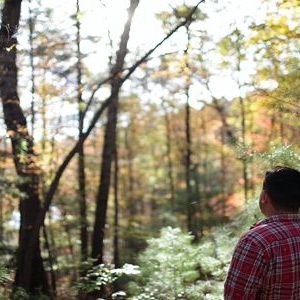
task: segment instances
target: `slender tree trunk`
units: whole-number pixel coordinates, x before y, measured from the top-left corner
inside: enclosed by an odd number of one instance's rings
[[[29,0],[29,12],[28,10],[29,16],[28,24],[29,26],[29,44],[30,48],[29,52],[30,62],[31,84],[31,108],[30,106],[31,114],[31,135],[34,136],[35,118],[35,105],[34,101],[35,89],[35,75],[34,54],[33,42],[34,22],[34,18],[33,13],[31,7],[31,0]]]
[[[191,180],[191,144],[190,123],[190,116],[189,95],[189,88],[186,88],[186,94],[185,117],[185,134],[186,142],[185,163],[185,176],[186,186],[187,208],[187,227],[189,232],[193,232],[193,212],[192,201]]]
[[[209,175],[208,177],[209,171],[209,161],[208,152],[209,154],[208,144],[209,143],[205,142],[205,138],[207,138],[207,120],[205,114],[202,118],[202,125],[201,127],[203,131],[203,137],[204,135],[203,144],[203,156],[202,160],[203,176],[203,184],[202,193],[204,193],[205,197],[203,198],[205,207],[207,204],[208,199],[207,194],[208,193],[210,189],[209,180]]]
[[[285,129],[284,124],[282,120],[280,120],[280,133],[281,143],[284,144],[285,142]],[[283,118],[282,116],[279,117]]]
[[[141,213],[137,205],[138,203],[136,195],[134,193],[134,189],[137,188],[138,190],[137,182],[135,182],[133,161],[134,157],[134,153],[132,145],[132,136],[133,134],[131,128],[135,126],[132,122],[125,130],[124,142],[126,151],[126,155],[127,173],[126,177],[128,184],[126,187],[126,213],[125,217],[127,218],[127,229],[129,230],[130,234],[125,237],[125,245],[126,249],[131,249],[130,253],[126,258],[131,262],[133,262],[136,256],[137,251],[135,250],[138,248],[137,244],[137,240],[132,233],[133,225],[135,216],[139,213]]]
[[[100,182],[98,192],[97,201],[96,212],[93,235],[92,246],[92,258],[97,259],[97,263],[103,263],[103,245],[105,230],[107,208],[109,192],[110,184],[111,168],[112,156],[115,151],[116,126],[117,118],[117,114],[118,98],[114,97],[111,102],[108,109],[108,119],[107,124],[105,130],[104,142],[104,146],[102,156],[102,161],[100,178]]]
[[[20,106],[20,102],[17,91],[16,43],[18,42],[14,36],[19,24],[21,5],[21,0],[6,0],[4,4],[0,36],[0,91],[3,107],[4,117],[8,133],[11,139],[14,161],[19,180],[19,189],[21,193],[20,206],[20,214],[21,218],[19,234],[19,242],[17,262],[17,268],[15,280],[15,285],[24,288],[27,292],[36,293],[37,291],[48,292],[49,288],[42,260],[39,241],[39,236],[36,236],[35,245],[31,262],[31,268],[27,269],[25,266],[25,258],[27,251],[30,251],[28,247],[35,221],[40,210],[39,187],[39,171],[35,159],[32,137],[28,134],[26,119]],[[31,272],[32,268],[36,271]]]
[[[43,233],[45,242],[45,248],[47,249],[48,253],[48,258],[50,271],[51,285],[51,289],[53,296],[56,296],[56,276],[55,272],[54,267],[55,260],[53,255],[51,246],[49,242],[49,239],[46,227],[44,225],[43,229]]]
[[[5,173],[6,161],[8,152],[7,149],[7,144],[6,139],[3,139],[3,149],[0,150],[0,179],[1,185],[6,184],[6,183],[2,181],[5,180],[5,176],[4,178]],[[5,191],[5,189],[1,188],[0,191],[0,240],[3,241],[4,241],[4,207],[3,202]],[[0,140],[0,141],[2,144],[2,140]]]
[[[4,224],[3,207],[4,189],[0,189],[0,240],[3,241],[4,241]],[[4,178],[4,168],[1,167],[6,165],[5,164],[6,158],[1,156],[1,153],[0,155],[0,180],[1,184],[3,184],[1,179]]]
[[[191,183],[191,173],[192,159],[191,161],[192,153],[192,149],[191,126],[191,122],[190,103],[189,105],[190,97],[189,92],[191,83],[189,59],[190,39],[190,35],[189,28],[190,27],[186,26],[187,38],[187,45],[184,54],[185,63],[184,65],[185,85],[185,95],[186,99],[185,110],[185,141],[186,145],[185,152],[185,178],[186,182],[187,214],[187,225],[188,231],[192,233],[196,240],[198,235],[197,230],[195,227],[196,222],[195,217],[195,210],[197,207],[193,198]]]
[[[125,147],[127,155],[128,173],[128,217],[130,218],[136,214],[137,213],[137,209],[133,193],[134,188],[134,184],[133,157],[133,153],[132,146],[130,142],[130,138],[129,131],[128,129],[125,129]]]
[[[120,45],[116,58],[116,62],[111,71],[111,76],[115,75],[111,81],[111,91],[112,97],[108,108],[107,123],[105,130],[104,141],[104,145],[102,155],[102,161],[99,187],[97,199],[95,220],[93,233],[92,248],[92,257],[96,259],[98,264],[103,262],[103,246],[105,230],[107,208],[110,184],[111,168],[112,159],[115,152],[118,103],[119,93],[122,83],[120,75],[123,69],[127,48],[132,19],[140,0],[131,0],[129,9],[128,10],[128,19],[124,27],[124,30],[121,38]]]
[[[226,214],[226,176],[227,172],[226,167],[226,158],[224,149],[225,145],[225,135],[224,128],[221,128],[221,152],[220,156],[221,164],[221,191],[222,195],[221,204],[221,208],[223,216],[227,215]]]
[[[244,196],[246,203],[248,199],[249,185],[249,181],[248,176],[249,178],[248,171],[248,162],[246,150],[246,134],[245,115],[245,109],[244,100],[241,98],[243,97],[239,97],[240,106],[241,114],[241,118],[242,138],[242,157],[241,157],[243,173],[244,192]]]
[[[171,154],[172,154],[171,139],[171,130],[170,121],[168,115],[167,109],[165,106],[164,101],[162,105],[164,112],[165,123],[166,129],[166,153],[168,165],[168,176],[169,182],[170,198],[172,206],[174,203],[175,190],[174,183],[173,168],[173,164]]]
[[[118,188],[118,169],[119,171],[118,162],[118,153],[117,146],[115,146],[114,167],[114,236],[113,240],[114,254],[114,264],[116,268],[118,268],[120,264],[119,253],[119,209]]]
[[[43,234],[45,242],[45,246],[48,252],[48,258],[50,270],[50,277],[51,281],[49,282],[53,296],[56,296],[56,273],[53,267],[55,263],[57,268],[58,265],[56,257],[54,249],[55,249],[55,244],[53,231],[51,227],[52,220],[51,211],[48,214],[48,223],[49,225],[47,229],[44,224],[43,229]],[[47,138],[47,132],[46,109],[46,101],[44,97],[42,99],[41,113],[42,121],[42,129],[41,152],[46,158],[47,144],[46,145]],[[46,177],[45,179],[46,174],[43,172],[41,172],[40,177],[41,192],[44,197],[46,193]],[[49,172],[48,176],[51,177],[51,169],[46,170]],[[49,244],[49,235],[51,242]],[[34,76],[32,76],[32,80],[34,80]],[[31,129],[34,130],[34,125]],[[33,94],[34,90],[33,88],[32,92]],[[32,62],[33,64],[33,59]],[[32,71],[33,73],[33,68]]]
[[[241,120],[241,148],[242,153],[241,158],[242,166],[242,170],[244,185],[244,195],[245,201],[246,203],[248,199],[249,185],[248,162],[246,146],[246,118],[245,105],[244,100],[240,94],[239,99],[240,106]],[[241,71],[241,55],[242,57],[241,49],[241,45],[243,36],[242,35],[238,29],[236,29],[235,33],[237,38],[236,42],[237,49],[236,47],[237,53],[237,64],[236,68],[238,72],[239,75]],[[242,86],[240,80],[239,76],[237,80],[237,81],[239,89],[240,91]]]
[[[84,147],[83,143],[81,143],[78,150],[78,191],[79,201],[80,229],[81,251],[81,260],[83,261],[87,260],[88,256],[88,233],[87,231],[88,225],[86,207],[85,174],[85,160]],[[79,140],[81,140],[83,135],[84,115],[84,102],[82,98],[82,64],[81,41],[81,34],[80,11],[79,0],[76,0],[76,20],[77,36],[76,40],[77,48],[77,67],[76,65],[77,73],[77,95],[79,116]]]
[[[204,228],[206,224],[205,225],[205,220],[206,216],[208,213],[208,202],[209,200],[208,193],[210,189],[209,180],[209,155],[208,143],[206,142],[207,138],[207,120],[205,112],[201,116],[201,123],[200,127],[202,139],[201,147],[200,151],[201,157],[200,163],[201,163],[202,174],[202,178],[200,183],[200,187],[201,201],[199,204],[200,213],[201,215],[199,225],[199,233],[202,237],[203,236]]]
[[[60,200],[62,219],[62,226],[64,231],[66,235],[66,244],[67,244],[66,248],[65,255],[68,260],[70,264],[74,262],[75,253],[74,248],[74,241],[72,238],[72,232],[71,227],[68,220],[68,214],[66,210],[62,207],[68,206]],[[72,269],[68,270],[68,272],[71,276],[71,280],[75,282],[77,279],[77,274],[76,270]]]

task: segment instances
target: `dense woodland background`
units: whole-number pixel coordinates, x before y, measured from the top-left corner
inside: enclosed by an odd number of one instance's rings
[[[218,0],[194,1],[148,0],[115,0],[65,1],[1,0],[2,17],[0,37],[0,92],[3,108],[0,114],[0,211],[1,299],[169,299],[222,299],[222,287],[233,246],[240,233],[260,216],[256,203],[264,173],[271,165],[282,164],[300,168],[299,144],[300,48],[300,4],[298,0],[264,0],[256,1]]]

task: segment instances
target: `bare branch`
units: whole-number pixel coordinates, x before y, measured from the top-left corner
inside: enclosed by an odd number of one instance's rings
[[[130,67],[126,69],[127,71],[126,75],[122,78],[122,82],[125,82],[140,65],[149,59],[150,55],[153,53],[180,28],[187,25],[192,19],[193,16],[196,11],[201,3],[202,3],[206,0],[201,0],[192,9],[187,17],[173,29],[159,42],[151,49],[147,52],[134,64]],[[85,109],[84,114],[85,115],[93,100],[94,96],[103,84],[105,84],[111,81],[117,74],[112,74],[112,75],[105,79],[99,82],[97,86],[94,89],[90,97]]]
[[[196,6],[194,6],[187,17],[172,30],[158,43],[151,49],[133,65],[129,68],[127,74],[123,77],[122,82],[126,81],[131,75],[143,62],[147,60],[149,56],[167,40],[176,32],[178,31],[178,29],[188,24],[192,19],[192,17],[198,8],[201,3],[205,1],[206,0],[202,0],[198,2]]]

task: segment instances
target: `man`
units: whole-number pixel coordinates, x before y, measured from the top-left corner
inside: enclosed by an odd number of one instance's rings
[[[241,236],[235,249],[225,283],[224,290],[224,299],[229,300],[251,300],[262,299],[283,300],[300,299],[300,216],[297,214],[300,206],[300,172],[292,168],[278,166],[266,172],[261,193],[259,200],[259,205],[262,212],[267,218],[256,223],[245,233]]]

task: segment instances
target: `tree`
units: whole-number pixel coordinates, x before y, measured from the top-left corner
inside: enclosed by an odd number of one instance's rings
[[[239,102],[240,110],[238,114],[240,115],[240,137],[235,140],[236,144],[233,146],[237,147],[238,156],[242,163],[243,186],[244,190],[244,198],[246,202],[249,197],[249,185],[248,162],[246,134],[246,107],[244,99],[242,96],[241,91],[245,83],[241,81],[242,64],[246,57],[245,52],[246,51],[244,46],[245,42],[245,38],[241,31],[236,27],[235,30],[229,35],[224,38],[220,43],[220,50],[225,54],[228,62],[229,67],[232,63],[233,74],[237,74],[236,76],[232,76],[236,82],[239,90],[239,94],[238,98]],[[227,59],[228,55],[231,59]]]
[[[121,37],[120,46],[116,56],[116,62],[112,67],[110,73],[113,78],[110,83],[111,87],[111,101],[108,108],[107,121],[104,138],[104,143],[102,155],[102,162],[99,188],[98,193],[94,227],[93,231],[92,252],[92,257],[97,259],[97,263],[103,263],[103,245],[105,230],[107,207],[109,194],[111,170],[111,166],[116,149],[116,137],[117,115],[119,94],[122,83],[119,76],[122,72],[124,65],[127,52],[127,47],[132,20],[136,9],[139,3],[139,0],[131,0],[129,9],[128,10],[128,19],[124,27],[124,30]]]
[[[88,224],[87,220],[86,203],[85,178],[85,160],[84,149],[83,144],[80,144],[78,152],[78,195],[79,201],[80,229],[81,251],[81,260],[84,261],[88,258],[88,234],[87,230]],[[81,41],[81,33],[80,10],[80,1],[78,0],[76,2],[76,28],[77,30],[76,35],[77,57],[76,72],[77,70],[77,90],[78,112],[78,122],[79,120],[78,129],[78,140],[82,139],[83,132],[84,118],[84,102],[82,96],[83,83],[82,82],[82,64]]]
[[[164,112],[165,127],[166,135],[166,148],[167,166],[168,172],[167,170],[169,182],[169,189],[171,205],[172,206],[174,205],[175,189],[174,183],[173,164],[171,155],[172,151],[171,134],[170,117],[169,119],[168,113],[168,109],[166,103],[166,101],[162,101],[162,108]]]
[[[1,29],[0,34],[0,90],[5,121],[12,145],[13,156],[16,170],[19,178],[18,186],[21,193],[20,200],[20,213],[21,217],[19,235],[19,246],[17,260],[17,268],[15,280],[15,285],[23,288],[27,291],[33,293],[40,291],[47,293],[49,289],[45,271],[42,260],[39,241],[37,236],[33,250],[31,264],[29,269],[26,268],[25,259],[29,247],[29,243],[37,216],[40,211],[39,186],[39,169],[36,162],[32,138],[28,132],[26,119],[20,106],[20,101],[17,90],[16,46],[17,42],[15,35],[19,25],[21,6],[21,1],[6,0],[3,8]],[[35,272],[32,271],[34,267]]]
[[[125,24],[120,43],[120,47],[116,55],[116,61],[111,70],[110,74],[111,82],[111,93],[108,111],[106,129],[105,127],[104,145],[102,155],[102,162],[99,187],[97,201],[96,214],[93,233],[92,244],[92,257],[97,259],[98,263],[103,262],[103,246],[107,207],[110,183],[111,164],[113,156],[115,152],[115,146],[117,118],[118,98],[121,87],[123,83],[133,72],[139,65],[143,62],[165,41],[175,32],[181,27],[190,22],[198,7],[203,1],[198,2],[196,6],[192,8],[182,22],[169,32],[164,39],[148,52],[138,61],[131,67],[125,76],[121,77],[122,72],[124,65],[132,18],[139,1],[135,0],[131,0],[129,10],[127,23]]]

